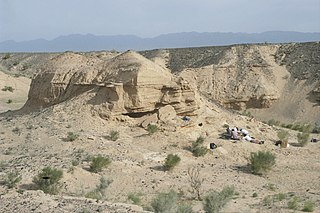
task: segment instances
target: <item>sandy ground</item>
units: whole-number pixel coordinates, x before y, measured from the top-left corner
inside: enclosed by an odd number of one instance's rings
[[[284,150],[272,144],[277,139],[275,129],[262,123],[240,115],[228,112],[213,105],[209,105],[195,117],[191,117],[191,122],[185,127],[180,126],[181,122],[180,117],[175,118],[174,125],[163,125],[162,130],[152,135],[142,128],[137,126],[133,119],[127,118],[122,122],[110,122],[97,117],[93,117],[89,114],[79,114],[68,110],[67,104],[45,110],[41,112],[17,117],[4,114],[0,117],[0,143],[2,170],[0,174],[2,178],[10,171],[18,171],[22,176],[22,180],[15,189],[8,189],[4,186],[0,186],[1,212],[83,212],[87,207],[91,212],[99,208],[103,212],[142,212],[141,209],[123,211],[123,207],[111,207],[116,203],[132,203],[128,198],[128,193],[141,193],[141,206],[148,206],[155,195],[160,192],[167,192],[172,188],[181,195],[181,200],[192,205],[195,212],[202,212],[201,202],[194,199],[191,189],[187,172],[189,168],[199,168],[200,176],[204,179],[201,189],[201,195],[205,196],[210,190],[220,190],[226,186],[234,185],[238,195],[224,208],[223,212],[294,212],[287,208],[287,203],[295,196],[300,197],[299,210],[306,200],[313,200],[319,207],[320,195],[320,160],[319,156],[320,148],[319,143],[311,143],[304,147],[296,147],[296,132],[291,132],[290,143],[294,144]],[[64,170],[63,185],[60,195],[50,196],[34,190],[32,179],[46,165]],[[276,155],[276,166],[267,174],[263,176],[253,175],[248,166],[248,158],[251,152],[256,152],[260,150],[268,150]],[[219,138],[219,134],[225,131],[224,124],[236,125],[248,129],[252,135],[264,139],[266,144],[260,145],[242,141],[235,142]],[[93,200],[84,198],[85,194],[96,187],[101,175],[113,181],[105,192],[107,201],[97,203]],[[188,149],[193,141],[200,135],[205,137],[205,145],[209,146],[210,141],[216,143],[219,148],[212,150],[203,157],[194,157]],[[86,156],[93,156],[101,154],[110,158],[112,162],[108,168],[97,174],[87,171],[89,164]],[[181,163],[171,171],[164,171],[162,167],[166,156],[171,153],[181,156]],[[287,194],[285,199],[266,204],[263,199],[281,193]],[[116,141],[110,141],[106,137],[112,129],[120,132],[120,138]],[[72,142],[66,142],[67,132],[72,132],[79,134],[79,138]],[[72,166],[73,160],[78,160],[80,165]],[[252,197],[255,192],[258,197]]]

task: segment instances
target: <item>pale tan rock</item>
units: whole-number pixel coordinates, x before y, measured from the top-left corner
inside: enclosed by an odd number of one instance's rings
[[[158,112],[158,116],[160,121],[167,122],[174,119],[176,116],[176,112],[174,108],[170,105],[166,105],[166,106],[160,108]]]
[[[158,121],[158,117],[156,113],[154,113],[154,114],[146,116],[143,117],[143,121],[142,121],[141,125],[143,128],[147,128],[149,124],[152,124],[157,122]]]

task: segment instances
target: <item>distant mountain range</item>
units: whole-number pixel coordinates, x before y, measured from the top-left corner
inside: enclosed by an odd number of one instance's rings
[[[56,39],[50,40],[41,39],[18,42],[11,40],[0,42],[0,52],[52,52],[75,51],[88,51],[111,50],[115,50],[122,51],[130,49],[137,50],[145,50],[163,48],[178,48],[189,47],[212,46],[219,46],[235,44],[254,43],[262,43],[266,42],[271,43],[306,42],[313,41],[320,41],[320,33],[306,33],[286,31],[268,31],[270,32],[256,33],[226,33],[208,32],[204,33],[192,32],[174,33],[161,35],[153,38],[142,38],[137,36],[131,35],[98,36],[90,34],[83,35],[79,34],[75,34],[57,37]]]

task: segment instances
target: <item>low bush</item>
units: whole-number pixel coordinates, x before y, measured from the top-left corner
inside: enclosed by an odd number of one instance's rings
[[[183,203],[178,205],[176,213],[193,213],[192,206],[188,204]]]
[[[172,170],[181,160],[181,159],[178,155],[170,154],[166,157],[164,165],[164,169],[168,171],[168,170]]]
[[[315,209],[315,203],[312,201],[306,201],[304,204],[304,206],[302,210],[302,211],[307,212],[313,212]]]
[[[33,178],[33,182],[37,187],[39,189],[46,193],[51,194],[57,194],[59,190],[60,186],[59,182],[62,177],[63,177],[63,171],[58,169],[49,167],[45,167],[38,175]]]
[[[4,91],[8,91],[13,92],[14,90],[15,89],[11,86],[6,86],[0,90]]]
[[[177,202],[178,196],[176,192],[172,190],[168,193],[160,193],[152,200],[151,205],[155,213],[168,213],[175,212],[177,207]]]
[[[105,178],[106,177],[102,177],[101,176],[99,185],[97,185],[95,189],[89,192],[84,196],[87,198],[95,199],[99,200],[102,200],[105,196],[105,191],[107,188],[112,182],[112,181]]]
[[[11,172],[7,174],[5,178],[3,183],[5,183],[3,184],[9,188],[13,188],[17,186],[16,185],[20,182],[22,178],[21,175],[20,176],[18,172]]]
[[[75,141],[79,136],[79,135],[72,132],[68,132],[67,139],[67,141]]]
[[[91,162],[90,166],[89,171],[96,173],[101,172],[103,168],[107,167],[111,162],[112,161],[108,158],[104,157],[100,155],[96,156],[91,158]]]
[[[132,201],[132,203],[136,205],[140,204],[141,200],[141,198],[140,198],[142,194],[140,193],[129,193],[128,196],[128,200]]]
[[[223,207],[231,200],[235,192],[234,188],[233,186],[231,186],[226,187],[220,192],[215,191],[211,192],[204,198],[203,205],[204,209],[206,213],[213,213],[220,212]]]
[[[119,131],[112,130],[110,133],[110,137],[109,135],[110,140],[114,141],[118,140],[120,135]]]
[[[201,136],[199,137],[198,137],[196,141],[193,142],[191,147],[191,151],[195,157],[204,156],[208,151],[208,149],[207,148],[203,146],[203,143],[205,139]]]
[[[277,133],[278,138],[281,140],[281,148],[286,148],[288,143],[288,138],[289,134],[288,131],[284,130],[281,130],[278,132]]]
[[[159,130],[158,126],[153,124],[149,124],[147,127],[147,130],[149,134],[153,134],[157,132]]]
[[[298,141],[301,146],[306,146],[308,144],[309,140],[309,138],[310,134],[308,133],[307,133],[303,132],[305,133],[298,133],[297,136]]]
[[[299,198],[297,197],[293,197],[293,199],[287,202],[289,203],[287,204],[289,209],[296,210],[298,209],[299,202]]]
[[[251,153],[250,158],[250,165],[251,169],[254,174],[261,174],[270,170],[275,164],[275,155],[268,151],[264,152],[265,151],[260,151],[256,153]]]
[[[2,58],[4,60],[9,59],[11,57],[10,53],[6,53]]]

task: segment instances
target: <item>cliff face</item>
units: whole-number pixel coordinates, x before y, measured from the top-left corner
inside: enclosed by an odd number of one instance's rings
[[[299,81],[304,81],[313,87],[306,96],[313,96],[309,99],[319,99],[318,94],[320,71],[320,46],[319,42],[314,42],[310,43],[286,44],[269,45],[271,44],[249,45],[239,45],[219,47],[184,48],[180,49],[176,49],[145,51],[141,53],[152,60],[157,61],[162,57],[162,52],[167,51],[166,62],[163,64],[179,75],[192,75],[198,88],[200,93],[210,99],[218,102],[226,107],[238,110],[242,110],[250,108],[269,108],[274,102],[278,101],[287,85]]]
[[[318,110],[320,103],[320,42],[315,42],[308,43],[243,45],[172,49],[164,49],[138,52],[129,51],[121,54],[116,52],[64,53],[51,55],[46,58],[43,54],[35,55],[16,54],[18,58],[24,57],[30,61],[37,61],[38,56],[41,62],[33,64],[26,70],[31,73],[33,68],[38,75],[32,81],[29,97],[24,109],[31,110],[51,106],[68,100],[81,100],[77,97],[82,97],[81,105],[89,104],[93,111],[108,115],[113,114],[124,114],[132,116],[137,116],[156,111],[163,106],[172,105],[178,114],[193,113],[199,108],[200,95],[225,107],[237,110],[251,110],[264,119],[270,119],[275,116],[282,119],[320,121]],[[17,59],[12,55],[2,66],[12,63]],[[16,67],[8,68],[8,72],[15,71]]]
[[[24,108],[26,110],[33,110],[39,108],[48,107],[66,101],[73,100],[74,104],[79,104],[78,99],[81,95],[82,103],[85,99],[87,104],[93,107],[91,108],[103,117],[125,114],[133,117],[156,111],[161,107],[167,105],[172,105],[178,114],[182,114],[191,113],[197,109],[198,105],[196,99],[196,90],[185,80],[181,77],[175,77],[167,70],[161,67],[137,53],[132,51],[128,51],[108,60],[102,60],[96,57],[89,57],[82,55],[71,53],[64,53],[50,60],[40,73],[36,77],[32,82],[28,100]]]

